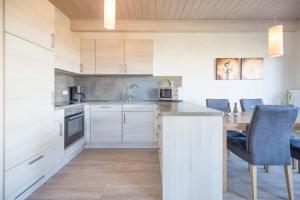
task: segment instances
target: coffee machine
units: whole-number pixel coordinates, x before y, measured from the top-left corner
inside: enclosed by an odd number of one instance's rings
[[[70,92],[70,102],[81,102],[85,97],[83,90],[84,89],[80,86],[73,86],[69,88]]]

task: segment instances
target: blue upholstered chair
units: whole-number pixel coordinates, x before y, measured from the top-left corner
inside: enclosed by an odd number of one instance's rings
[[[253,111],[255,107],[255,106],[260,105],[264,105],[263,100],[259,98],[257,99],[240,99],[240,103],[242,112],[253,112]]]
[[[289,199],[294,199],[291,166],[290,135],[297,116],[297,109],[293,107],[289,106],[275,105],[271,106],[267,105],[261,105],[255,107],[250,124],[249,123],[248,135],[244,137],[233,137],[229,135],[227,138],[227,149],[232,152],[242,159],[249,163],[252,186],[252,199],[257,200],[257,166],[262,165],[284,165],[285,172],[289,195]]]
[[[210,108],[224,112],[227,112],[228,108],[229,100],[227,99],[206,99],[206,105],[209,109]],[[227,135],[229,135],[233,137],[240,137],[241,135],[242,134],[238,131],[232,130],[228,130],[227,133]]]
[[[227,99],[206,99],[206,106],[209,108],[215,109],[223,112],[227,112],[228,108],[229,100]]]

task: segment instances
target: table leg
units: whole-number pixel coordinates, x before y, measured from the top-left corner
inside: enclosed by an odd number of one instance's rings
[[[225,128],[223,128],[223,192],[227,192],[227,155],[228,157],[227,152],[227,129]]]

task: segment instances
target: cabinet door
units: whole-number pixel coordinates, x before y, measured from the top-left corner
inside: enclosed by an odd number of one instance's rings
[[[153,41],[151,40],[126,40],[125,43],[125,72],[128,74],[153,74]]]
[[[56,8],[55,17],[55,37],[56,35],[55,42],[55,67],[66,71],[73,71],[73,44],[72,33],[69,28],[68,18],[62,13],[57,9]]]
[[[120,112],[91,112],[91,140],[92,142],[111,143],[122,143],[122,113]]]
[[[123,115],[123,141],[124,143],[129,142],[152,142],[154,141],[153,130],[153,112],[124,112]]]
[[[5,46],[6,51],[5,58],[5,119],[5,168],[8,169],[41,151],[53,142],[54,127],[54,107],[53,103],[54,79],[54,55],[52,51],[46,49],[9,34],[5,34],[6,41]]]
[[[95,58],[95,40],[89,39],[82,39],[80,42],[80,73],[83,74],[95,74],[95,65],[96,61]]]
[[[80,41],[79,37],[77,37],[75,33],[72,33],[72,42],[73,46],[72,51],[72,59],[73,57],[72,62],[73,60],[72,65],[72,72],[76,73],[80,73]]]
[[[86,142],[90,142],[91,138],[91,119],[90,121],[91,117],[90,105],[85,105],[85,111],[84,126],[84,133]]]
[[[124,72],[124,40],[96,40],[96,74],[123,74]]]
[[[53,49],[54,19],[54,7],[49,1],[41,0],[5,0],[5,31],[12,34],[32,42],[49,49]]]

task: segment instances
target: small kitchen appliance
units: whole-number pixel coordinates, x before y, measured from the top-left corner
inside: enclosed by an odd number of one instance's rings
[[[80,86],[73,86],[69,88],[70,90],[70,102],[81,102],[84,98],[85,100],[85,94],[84,96],[83,88]]]

